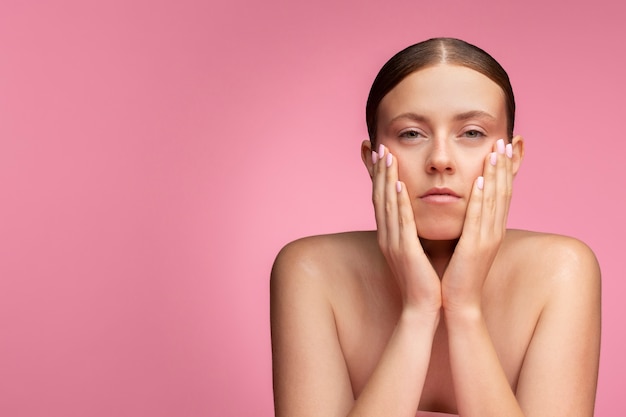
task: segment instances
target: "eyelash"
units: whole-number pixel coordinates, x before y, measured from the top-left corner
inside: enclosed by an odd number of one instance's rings
[[[419,131],[414,129],[410,129],[404,131],[400,133],[399,137],[410,140],[418,139],[425,136]],[[463,136],[472,139],[480,139],[486,137],[487,135],[481,131],[477,129],[471,129],[463,132]],[[468,136],[471,132],[474,136]]]
[[[471,129],[464,132],[463,135],[471,139],[478,139],[486,136],[484,133],[476,129]],[[475,136],[467,136],[468,133],[473,133],[478,134]]]
[[[409,129],[402,132],[401,132],[399,136],[402,138],[407,139],[417,139],[424,136],[417,130],[413,129]],[[409,136],[410,134],[414,135],[416,136]]]

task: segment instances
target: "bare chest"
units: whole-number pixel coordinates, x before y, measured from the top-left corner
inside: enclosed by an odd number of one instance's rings
[[[401,308],[397,298],[381,289],[372,299],[371,292],[349,300],[335,312],[339,338],[350,377],[355,398],[359,396],[377,365],[397,322]],[[528,303],[523,294],[519,294],[511,289],[495,288],[490,290],[487,286],[485,296],[488,301],[484,307],[485,317],[491,338],[511,387],[515,390],[525,353],[532,336],[539,313],[538,308]],[[449,363],[448,336],[443,318],[432,342],[432,350],[429,368],[420,402],[420,409],[456,413],[456,401],[454,396],[452,376]]]

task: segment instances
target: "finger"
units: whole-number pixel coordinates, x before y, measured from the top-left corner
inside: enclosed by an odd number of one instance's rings
[[[493,226],[496,213],[497,201],[496,195],[497,191],[497,163],[498,155],[495,150],[486,156],[483,173],[484,179],[484,185],[482,195],[481,220],[481,228],[480,230],[481,236],[486,238],[490,236],[493,231]]]
[[[506,217],[508,212],[509,198],[508,175],[509,165],[505,153],[505,145],[503,139],[499,139],[496,143],[497,164],[496,165],[496,200],[495,215],[493,223],[493,231],[497,234],[503,234],[506,223]]]
[[[374,207],[379,243],[380,246],[386,245],[387,240],[385,208],[385,186],[384,161],[380,161],[381,152],[372,151],[372,162],[374,163],[373,176],[372,183],[373,181],[372,199]]]
[[[396,186],[398,206],[399,226],[399,241],[400,247],[405,248],[410,253],[417,253],[421,247],[419,243],[417,230],[415,221],[415,217],[408,192],[404,183],[400,181],[396,181]]]
[[[512,159],[513,155],[513,148],[511,143],[506,144],[505,156],[506,155],[505,162],[506,160],[507,179],[506,183],[507,187],[507,198],[506,211],[504,221],[504,227],[506,230],[506,223],[508,219],[509,212],[513,189],[513,163]]]
[[[471,191],[464,222],[462,235],[461,238],[475,239],[480,232],[483,207],[484,177],[480,176],[475,180]]]
[[[399,228],[398,205],[397,200],[398,196],[397,187],[398,176],[397,171],[397,161],[390,152],[386,151],[386,155],[384,156],[385,174],[385,212],[387,236],[387,240],[392,248],[395,250],[399,250]]]

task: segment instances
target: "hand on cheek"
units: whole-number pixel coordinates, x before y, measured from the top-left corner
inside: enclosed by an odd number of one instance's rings
[[[375,211],[379,246],[401,290],[405,309],[416,309],[422,312],[438,314],[441,306],[441,292],[439,279],[427,258],[419,241],[413,210],[406,187],[398,178],[398,168],[397,159],[381,144],[377,151],[372,151],[373,173],[373,200]]]
[[[483,168],[483,175],[475,180],[472,190],[460,239],[443,280],[443,291],[444,307],[460,308],[469,305],[480,309],[482,286],[506,233],[506,225],[512,191],[512,164],[513,150],[511,144],[506,145],[501,138],[495,144],[492,152],[486,156]]]
[[[506,224],[512,191],[512,180],[511,163],[512,149],[512,144],[505,144],[503,139],[499,139],[494,146],[493,152],[489,154],[488,161],[485,165],[485,184],[483,192],[482,222],[486,223],[485,226],[491,226],[482,231],[487,233],[491,229],[494,239],[501,239],[504,235],[506,228]]]

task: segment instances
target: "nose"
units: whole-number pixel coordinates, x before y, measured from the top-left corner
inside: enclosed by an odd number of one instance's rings
[[[428,173],[444,173],[451,174],[455,172],[455,165],[449,142],[444,138],[436,138],[431,143],[430,153],[429,154],[426,163],[426,169]]]

